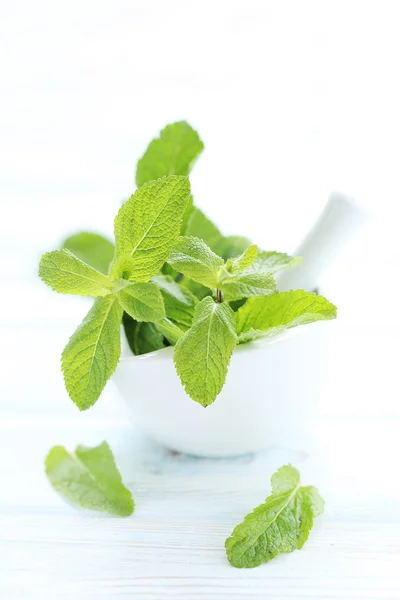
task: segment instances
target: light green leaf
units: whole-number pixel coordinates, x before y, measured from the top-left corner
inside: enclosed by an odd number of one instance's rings
[[[103,442],[99,446],[91,448],[79,445],[74,452],[68,452],[63,446],[55,446],[49,452],[45,461],[46,474],[53,488],[60,493],[69,501],[88,509],[107,512],[119,516],[127,516],[133,513],[134,503],[130,491],[124,486],[119,472],[116,466],[113,454],[107,442]]]
[[[137,321],[155,322],[161,319],[165,316],[165,312],[163,298],[159,289],[155,283],[130,283],[123,280],[115,282],[116,287],[121,283],[121,289],[116,293],[119,303],[126,312]]]
[[[208,406],[214,401],[224,385],[232,352],[237,343],[237,337],[235,331],[235,316],[229,305],[225,303],[217,304],[211,297],[205,297],[196,307],[192,326],[175,345],[174,360],[177,372],[188,395],[194,400],[204,406]]]
[[[149,145],[144,155],[138,162],[136,176],[136,184],[139,187],[150,181],[166,176],[173,175],[188,176],[194,164],[204,148],[203,144],[195,130],[184,121],[168,125],[161,131],[160,137],[153,140]],[[189,218],[193,209],[193,199],[190,194],[187,206],[182,218],[182,223],[180,233],[184,232]]]
[[[177,271],[203,285],[212,289],[216,288],[218,283],[218,270],[224,263],[223,259],[218,256],[199,238],[183,236],[177,240],[168,259],[168,263]]]
[[[69,251],[65,249],[60,249],[44,254],[41,259],[39,267],[39,275],[44,282],[54,290],[60,293],[74,294],[84,296],[104,296],[111,293],[111,282],[108,277],[82,261]]]
[[[251,246],[239,258],[227,260],[227,270],[231,272],[232,276],[223,279],[223,284],[220,286],[226,300],[233,301],[254,296],[268,296],[276,290],[276,283],[273,275],[280,270],[292,267],[299,263],[301,259],[294,258],[284,253],[270,252],[263,251],[256,254],[256,246]],[[247,267],[240,269],[247,264]]]
[[[190,327],[192,323],[194,311],[194,308],[198,301],[196,297],[189,290],[173,280],[170,276],[154,276],[152,280],[160,289],[164,300],[166,317],[186,327]]]
[[[80,410],[85,410],[92,406],[98,399],[108,380],[116,369],[120,355],[120,328],[123,311],[114,295],[110,295],[103,298],[96,299],[91,309],[81,324],[70,339],[62,354],[62,367],[66,388],[71,398]]]
[[[271,251],[261,251],[258,255],[255,261],[255,266],[261,271],[267,272],[274,274],[282,270],[296,266],[303,260],[298,257],[293,257],[287,254]]]
[[[114,244],[109,240],[98,234],[90,232],[80,232],[80,233],[70,236],[63,242],[62,247],[70,251],[79,258],[102,273],[107,274],[109,266],[113,258],[114,252]]]
[[[110,279],[114,281],[120,279],[128,280],[134,275],[135,269],[135,264],[134,260],[131,255],[122,255],[121,257],[115,258],[110,268]]]
[[[136,178],[136,185],[140,187],[147,182],[158,179],[164,176],[175,175],[188,176],[196,160],[203,150],[204,145],[196,131],[186,121],[180,121],[166,126],[160,133],[159,137],[151,141],[143,156],[137,163]]]
[[[205,296],[212,296],[212,292],[209,288],[202,285],[186,277],[182,277],[180,280],[180,285],[184,287],[194,294],[198,300],[202,300]]]
[[[202,240],[215,252],[220,246],[224,238],[219,230],[205,215],[201,210],[196,207],[194,207],[188,219],[185,231],[185,235],[188,236],[196,237]]]
[[[192,236],[202,239],[209,247],[214,252],[226,260],[230,258],[236,257],[243,253],[251,243],[247,238],[238,236],[224,236],[211,220],[198,208],[194,207],[188,219],[186,227],[184,231],[186,236]]]
[[[256,245],[252,245],[247,248],[241,255],[236,258],[231,258],[227,260],[226,267],[230,273],[235,274],[239,273],[243,271],[252,265],[256,259],[258,254],[258,249]]]
[[[175,345],[178,341],[184,334],[184,332],[178,325],[167,318],[164,318],[157,323],[157,328],[162,332],[164,336],[171,345]]]
[[[183,236],[186,229],[187,223],[194,208],[193,196],[190,194],[187,205],[187,207],[183,215],[182,220],[180,232],[181,236],[182,234]]]
[[[272,294],[276,289],[276,283],[274,278],[270,273],[256,270],[255,263],[247,269],[236,274],[229,275],[223,278],[219,286],[224,295],[224,299],[228,301],[233,301],[254,296],[264,296]]]
[[[245,251],[247,247],[251,245],[251,241],[247,237],[233,236],[224,237],[214,250],[217,254],[221,256],[226,260],[237,257]]]
[[[116,256],[116,262],[121,256],[128,255],[133,259],[130,264],[132,271],[131,280],[137,282],[147,282],[159,271],[166,260],[179,234],[182,220],[190,195],[190,187],[189,180],[185,177],[170,176],[147,183],[134,193],[131,197],[121,208],[115,220]]]
[[[138,322],[136,321],[126,313],[123,314],[123,324],[126,337],[131,350],[136,355],[141,355],[161,349],[165,347],[163,335],[154,323]]]
[[[260,338],[278,334],[289,328],[322,320],[335,319],[337,310],[335,306],[322,296],[300,290],[285,292],[277,292],[267,297],[251,298],[237,311],[237,331],[240,342],[245,342]]]
[[[251,513],[245,517],[244,521],[235,528],[231,536],[227,539],[225,544],[228,560],[234,566],[240,568],[252,568],[270,560],[281,553],[286,553],[302,548],[308,537],[313,524],[313,519],[323,512],[324,502],[316,488],[310,486],[301,488],[299,472],[293,467],[288,465],[280,468],[271,478],[272,488],[272,493],[266,500]]]

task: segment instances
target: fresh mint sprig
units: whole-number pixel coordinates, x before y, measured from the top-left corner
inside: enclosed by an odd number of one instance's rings
[[[282,467],[271,476],[272,491],[271,495],[239,524],[225,543],[226,551],[229,562],[234,566],[240,568],[252,568],[272,559],[281,553],[291,552],[297,549],[301,549],[307,540],[313,525],[313,520],[323,512],[324,506],[324,501],[314,486],[301,487],[299,472],[294,467],[288,465]]]
[[[130,491],[123,485],[121,476],[116,466],[113,454],[107,442],[104,442],[93,448],[78,445],[74,452],[69,452],[62,446],[55,446],[49,452],[45,460],[45,468],[47,476],[53,488],[58,492],[68,501],[87,509],[106,512],[119,516],[130,516],[134,510],[134,502]]]
[[[269,334],[265,331],[272,328],[271,319],[255,323],[250,333],[243,324],[244,330],[238,328],[237,320],[241,314],[241,324],[246,314],[246,307],[252,305],[247,302],[239,310],[237,318],[229,303],[231,301],[249,298],[254,302],[256,295],[261,305],[263,300],[276,292],[276,283],[272,273],[296,263],[293,258],[282,254],[259,252],[255,245],[251,245],[238,257],[226,261],[211,250],[203,240],[190,236],[180,236],[175,244],[168,259],[168,263],[177,271],[193,281],[209,288],[214,297],[206,296],[196,307],[192,327],[178,340],[174,353],[174,359],[177,372],[188,395],[203,406],[207,406],[215,401],[225,382],[232,352],[237,343],[249,340],[251,335],[262,337]],[[312,321],[322,317],[320,312],[314,311]],[[281,330],[291,324],[280,323]],[[308,310],[312,312],[315,307],[311,306]],[[249,308],[250,313],[256,315]]]
[[[128,343],[135,354],[151,352],[169,345],[175,345],[174,359],[177,372],[188,395],[205,407],[214,401],[224,385],[232,352],[236,344],[274,335],[295,326],[336,317],[336,307],[322,297],[300,290],[278,293],[274,275],[281,270],[295,266],[300,260],[283,253],[263,251],[244,237],[224,235],[193,203],[187,176],[204,147],[197,133],[184,121],[168,126],[151,142],[137,166],[136,178],[139,188],[119,210],[114,222],[115,244],[94,233],[75,234],[66,240],[64,249],[43,255],[39,271],[43,280],[57,292],[96,297],[94,305],[65,348],[61,360],[68,394],[82,411],[96,402],[118,363],[120,352],[119,326],[122,320]]]
[[[62,355],[62,368],[67,392],[80,410],[85,410],[97,401],[108,380],[116,369],[120,356],[120,327],[124,310],[137,322],[162,322],[166,315],[162,293],[157,285],[150,281],[160,270],[180,232],[181,224],[190,196],[190,186],[187,177],[169,176],[147,184],[134,193],[121,208],[115,220],[116,245],[114,258],[108,275],[104,275],[79,259],[66,249],[59,250],[43,255],[38,271],[45,283],[58,292],[94,296],[98,296],[88,314],[70,339]],[[178,339],[176,330],[171,338]],[[170,329],[174,326],[167,323]]]

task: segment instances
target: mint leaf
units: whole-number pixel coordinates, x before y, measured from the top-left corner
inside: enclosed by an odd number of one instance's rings
[[[166,317],[186,327],[190,327],[192,323],[194,311],[194,308],[198,301],[196,297],[187,288],[183,287],[173,280],[170,276],[154,276],[152,280],[160,289],[164,300]]]
[[[255,261],[255,266],[261,271],[267,272],[274,274],[284,269],[291,268],[299,264],[302,259],[298,257],[293,257],[287,254],[271,251],[261,251],[258,255]]]
[[[230,301],[239,300],[243,298],[248,298],[252,296],[265,296],[273,293],[276,289],[276,283],[274,278],[269,272],[265,272],[259,269],[258,265],[254,264],[240,273],[228,275],[222,278],[219,286],[224,296],[225,300]]]
[[[163,335],[154,323],[140,322],[136,321],[126,313],[123,314],[123,324],[126,337],[131,351],[136,355],[140,355],[155,351],[165,347]]]
[[[64,240],[62,247],[70,251],[79,258],[102,273],[107,274],[109,266],[113,258],[114,252],[114,244],[104,237],[98,234],[90,232],[80,232],[80,233],[70,236]]]
[[[245,517],[244,521],[235,528],[231,536],[227,539],[225,544],[228,560],[234,566],[240,568],[252,568],[270,560],[281,553],[286,553],[302,548],[308,537],[313,524],[313,519],[323,513],[324,503],[317,489],[311,486],[301,488],[299,472],[291,464],[280,468],[271,478],[272,492],[266,500],[251,513]]]
[[[169,176],[147,183],[133,194],[121,208],[118,213],[115,220],[116,255],[115,262],[120,256],[129,255],[132,259],[130,264],[132,271],[131,280],[137,282],[147,282],[159,271],[166,260],[179,234],[182,220],[190,195],[190,184],[186,177]]]
[[[228,236],[224,237],[214,250],[217,254],[221,256],[226,260],[233,258],[238,256],[245,251],[247,247],[251,245],[251,242],[248,238],[239,236]]]
[[[186,209],[183,215],[181,224],[180,233],[182,235],[184,234],[188,220],[192,212],[194,207],[193,196],[190,194],[187,205]]]
[[[224,238],[219,230],[205,215],[201,210],[196,207],[194,207],[187,222],[185,230],[185,235],[190,237],[196,237],[203,240],[215,253],[224,239]]]
[[[168,259],[168,263],[177,271],[203,285],[211,289],[215,289],[218,284],[218,270],[224,263],[223,259],[218,256],[199,238],[182,236],[178,239],[174,246]]]
[[[99,446],[91,448],[79,445],[74,452],[68,452],[63,446],[55,446],[49,452],[45,461],[45,468],[48,479],[55,490],[63,495],[67,500],[85,508],[106,512],[120,516],[127,516],[133,513],[134,503],[130,491],[124,486],[119,472],[116,466],[113,454],[107,442],[103,442]]]
[[[124,280],[115,282],[116,287],[121,283],[121,289],[116,293],[119,303],[126,312],[137,321],[155,322],[161,319],[165,316],[165,312],[163,298],[159,289],[154,283],[130,283]]]
[[[184,331],[175,323],[169,319],[165,317],[157,323],[157,328],[162,332],[164,336],[171,345],[175,345],[178,341],[184,334]]]
[[[289,328],[322,320],[335,319],[337,310],[325,297],[301,290],[285,292],[277,292],[267,297],[251,298],[236,312],[237,322],[237,331],[240,343],[259,338],[278,334]]]
[[[83,296],[104,296],[111,293],[111,283],[108,277],[101,273],[82,261],[69,251],[65,249],[60,249],[44,254],[41,259],[39,267],[39,275],[43,281],[55,291],[66,294],[77,294]]]
[[[113,281],[119,279],[129,280],[133,276],[135,269],[135,263],[131,255],[126,254],[118,257],[115,257],[110,269],[110,277]]]
[[[225,303],[218,304],[210,297],[205,297],[196,307],[192,326],[175,345],[174,360],[177,372],[188,395],[194,400],[204,406],[208,406],[214,401],[224,385],[232,352],[237,343],[237,337],[235,331],[235,316],[229,305]]]
[[[70,397],[80,410],[86,410],[97,401],[105,385],[115,370],[120,356],[120,328],[123,311],[114,295],[96,299],[90,311],[70,339],[62,354],[62,368],[66,387]]]
[[[235,258],[231,258],[227,260],[226,267],[229,272],[233,274],[239,273],[243,271],[252,265],[256,259],[258,254],[258,249],[256,245],[252,245],[247,248],[241,255]]]
[[[220,286],[226,300],[230,301],[234,301],[255,296],[264,296],[269,295],[276,290],[276,284],[273,275],[280,270],[292,267],[299,263],[301,259],[295,258],[283,253],[262,251],[257,254],[257,250],[256,246],[250,246],[240,257],[228,260],[226,266],[231,275],[223,278]]]
[[[212,293],[210,289],[184,276],[180,281],[180,285],[186,289],[188,289],[191,293],[195,295],[198,300],[202,300],[205,296],[212,296]]]
[[[196,131],[186,121],[180,121],[166,126],[160,133],[159,137],[151,141],[143,156],[137,163],[136,178],[136,185],[140,187],[147,182],[158,179],[164,176],[175,175],[188,176],[196,160],[203,150],[204,145]]]
[[[198,208],[194,207],[189,217],[184,231],[186,236],[193,236],[201,239],[218,255],[226,260],[230,258],[238,256],[252,243],[246,238],[238,236],[224,236],[211,220]]]

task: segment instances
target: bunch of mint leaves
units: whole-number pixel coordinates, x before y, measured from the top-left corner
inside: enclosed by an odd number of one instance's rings
[[[246,238],[225,235],[194,205],[188,177],[204,146],[198,134],[188,123],[181,121],[166,126],[150,144],[137,165],[136,174],[137,189],[119,210],[114,223],[115,244],[96,233],[82,232],[68,238],[61,249],[46,253],[41,260],[38,274],[56,292],[94,297],[92,307],[69,341],[62,354],[62,367],[67,392],[80,410],[89,409],[98,399],[117,366],[121,354],[120,328],[122,323],[133,354],[142,354],[173,345],[176,370],[188,395],[203,406],[212,404],[224,386],[232,353],[236,345],[278,334],[291,327],[336,317],[336,307],[323,297],[301,290],[278,292],[274,275],[281,270],[293,267],[300,261],[284,253],[261,250]]]

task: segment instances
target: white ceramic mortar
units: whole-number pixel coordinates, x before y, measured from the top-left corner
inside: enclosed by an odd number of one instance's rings
[[[258,450],[275,443],[290,442],[290,438],[306,429],[311,420],[315,403],[322,393],[329,364],[329,353],[335,321],[326,321],[298,327],[275,337],[238,346],[233,353],[225,386],[213,404],[205,408],[189,398],[183,389],[174,367],[172,346],[143,356],[133,356],[124,337],[122,357],[113,379],[134,421],[151,437],[172,449],[200,456],[231,456]],[[311,289],[317,284],[319,275],[362,219],[363,214],[357,206],[342,195],[333,194],[324,211],[296,254],[305,258],[300,268],[285,272],[277,279],[280,289]]]

